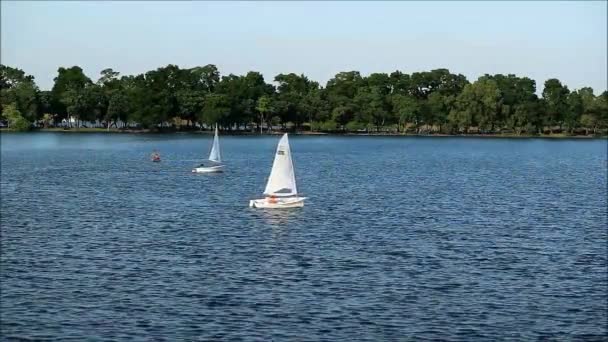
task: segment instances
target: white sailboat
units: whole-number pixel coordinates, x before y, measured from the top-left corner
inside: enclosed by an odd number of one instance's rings
[[[255,208],[288,208],[303,207],[306,197],[298,197],[295,176],[289,143],[287,134],[284,134],[278,144],[271,172],[264,192],[265,198],[263,199],[250,200],[249,206]]]
[[[201,164],[192,170],[192,172],[197,173],[205,173],[222,172],[224,167],[224,166],[221,162],[221,157],[219,144],[218,129],[216,124],[214,139],[212,145],[211,151],[209,157],[209,165]]]

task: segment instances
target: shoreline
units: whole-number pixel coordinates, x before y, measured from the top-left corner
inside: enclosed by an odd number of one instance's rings
[[[310,136],[320,136],[377,137],[439,137],[448,138],[452,137],[467,138],[502,138],[525,139],[537,138],[546,139],[608,139],[608,135],[571,135],[562,133],[550,134],[525,134],[503,133],[481,134],[477,133],[465,134],[446,134],[442,133],[430,134],[402,133],[380,132],[375,133],[337,132],[321,132],[302,131],[298,132],[287,132],[293,135]],[[129,134],[193,134],[212,135],[214,131],[186,130],[188,131],[170,130],[159,130],[139,129],[135,130],[127,129],[113,129],[109,130],[102,128],[91,128],[69,129],[58,128],[36,129],[25,132],[18,132],[3,127],[0,132],[13,133],[34,133],[38,132],[47,133],[78,133]],[[282,131],[265,132],[261,135],[259,132],[243,131],[222,131],[222,135],[229,136],[258,136],[262,135],[267,136],[280,135],[286,133]]]

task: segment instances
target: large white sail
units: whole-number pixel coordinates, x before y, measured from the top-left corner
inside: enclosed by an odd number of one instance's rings
[[[215,131],[215,133],[211,151],[209,156],[209,160],[215,162],[220,163],[221,161],[221,157],[219,145],[218,129],[216,124]]]
[[[289,143],[287,134],[284,134],[278,145],[269,179],[264,192],[264,195],[287,196],[297,195],[297,191],[294,171]]]

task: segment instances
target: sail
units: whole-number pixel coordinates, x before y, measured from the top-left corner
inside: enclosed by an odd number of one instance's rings
[[[216,125],[214,138],[211,151],[209,156],[209,160],[215,162],[220,163],[221,161],[221,157],[219,145],[218,129]]]
[[[269,179],[263,195],[286,196],[297,195],[297,191],[293,166],[288,138],[287,134],[284,134],[278,145]]]

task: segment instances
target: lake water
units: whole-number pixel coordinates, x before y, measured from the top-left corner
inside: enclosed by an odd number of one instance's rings
[[[309,198],[304,208],[284,211],[267,211],[247,208],[249,199],[261,198],[279,137],[220,137],[227,173],[206,175],[190,173],[197,160],[209,154],[211,135],[45,134],[1,134],[1,331],[3,338],[79,340],[84,338],[118,340],[299,340],[370,341],[416,339],[471,340],[535,339],[539,338],[605,340],[607,331],[607,140],[577,140],[298,136],[290,136],[299,191]],[[153,149],[159,149],[164,161],[152,164],[148,158]]]

